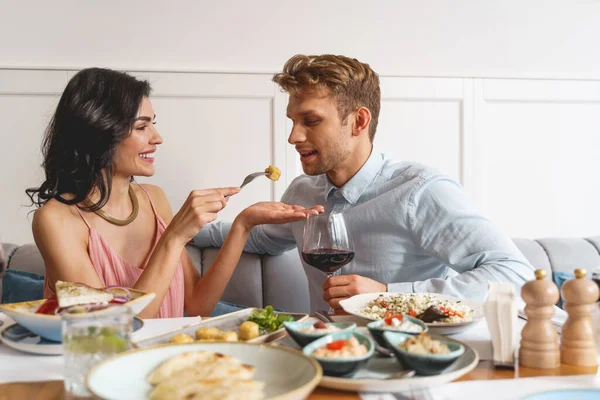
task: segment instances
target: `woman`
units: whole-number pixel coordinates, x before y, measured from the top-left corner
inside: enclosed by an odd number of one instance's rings
[[[154,127],[155,115],[149,97],[151,89],[148,82],[138,80],[127,74],[106,69],[91,68],[80,71],[68,83],[46,132],[43,145],[45,180],[40,187],[26,190],[38,208],[33,219],[33,235],[46,265],[45,298],[53,295],[56,280],[80,282],[93,287],[119,285],[156,293],[156,297],[139,316],[146,318],[183,316],[184,311],[189,315],[209,315],[216,305],[232,275],[252,227],[259,224],[295,222],[323,209],[319,206],[309,209],[272,202],[258,203],[242,211],[235,220],[231,232],[209,271],[201,277],[187,255],[184,247],[204,225],[214,220],[227,203],[227,197],[238,193],[240,189],[234,187],[192,191],[178,213],[174,215],[165,194],[158,186],[134,184],[133,176],[151,176],[156,172],[153,164],[156,148],[164,141]]]

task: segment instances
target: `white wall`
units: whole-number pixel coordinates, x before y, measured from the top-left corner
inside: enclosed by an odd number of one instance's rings
[[[597,47],[600,34],[600,1],[595,0],[376,0],[304,0],[300,2],[285,0],[173,0],[115,0],[93,1],[63,0],[0,0],[0,66],[84,67],[92,65],[134,69],[268,71],[280,70],[283,62],[296,53],[331,53],[351,55],[368,62],[383,75],[425,76],[558,78],[600,79],[600,52]]]
[[[289,126],[285,118],[286,98],[269,79],[291,54],[331,52],[352,55],[370,63],[382,76],[382,113],[375,145],[392,158],[414,160],[438,167],[461,182],[483,212],[516,237],[598,235],[600,192],[594,171],[600,169],[600,159],[595,154],[600,145],[600,53],[597,49],[600,11],[599,1],[525,2],[425,1],[379,1],[368,9],[356,1],[305,1],[301,4],[283,1],[221,2],[115,2],[37,1],[26,13],[18,2],[0,0],[0,240],[24,243],[31,240],[24,189],[41,182],[39,145],[43,129],[67,80],[78,68],[94,65],[126,69],[151,80],[155,90],[153,100],[165,142],[157,156],[157,175],[151,180],[165,189],[176,211],[190,189],[238,184],[247,173],[262,169],[271,163],[284,169],[283,179],[274,185],[265,180],[255,182],[230,202],[221,219],[231,219],[246,205],[262,199],[278,199],[289,181],[301,172],[294,149],[286,143]],[[196,115],[203,124],[190,126],[188,115]]]

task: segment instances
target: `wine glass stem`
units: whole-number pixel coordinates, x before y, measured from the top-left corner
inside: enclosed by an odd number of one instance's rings
[[[328,312],[329,315],[334,315],[335,313],[335,311],[331,305],[330,306]],[[326,276],[327,274],[327,279],[328,279],[334,275],[333,273],[327,273]]]

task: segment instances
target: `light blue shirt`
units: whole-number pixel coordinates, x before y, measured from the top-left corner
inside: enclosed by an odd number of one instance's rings
[[[301,175],[292,182],[282,197],[281,202],[309,207],[322,204],[327,212],[344,212],[348,228],[353,239],[356,253],[352,262],[341,269],[341,274],[357,274],[388,284],[388,292],[433,292],[474,299],[483,300],[487,292],[489,281],[504,281],[514,283],[518,293],[525,282],[534,278],[534,270],[507,235],[489,220],[480,215],[459,184],[431,168],[419,164],[386,160],[382,154],[373,152],[360,170],[341,188],[334,186],[325,174],[316,176]],[[247,252],[263,254],[278,254],[298,246],[301,252],[304,221],[281,225],[262,225],[254,228],[245,248]],[[195,244],[201,247],[221,247],[231,224],[221,222],[208,225],[195,237]],[[322,309],[327,306],[322,297],[325,274],[303,262],[304,268],[308,278],[312,310]]]

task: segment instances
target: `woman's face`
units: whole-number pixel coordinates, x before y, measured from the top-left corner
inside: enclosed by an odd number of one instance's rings
[[[152,176],[155,172],[154,162],[157,146],[163,142],[162,138],[155,127],[155,114],[149,98],[144,97],[142,101],[138,115],[134,123],[133,128],[130,134],[117,148],[115,158],[116,174],[124,176]]]

